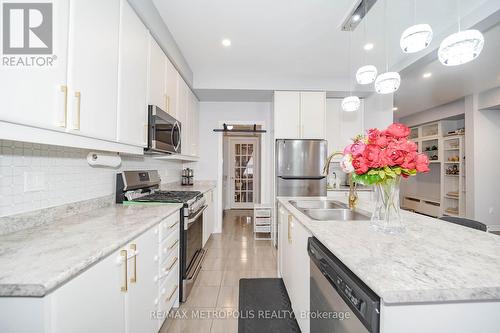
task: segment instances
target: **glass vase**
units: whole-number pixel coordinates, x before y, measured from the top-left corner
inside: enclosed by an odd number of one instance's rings
[[[376,184],[376,194],[377,198],[376,205],[371,218],[372,223],[377,229],[387,233],[399,233],[404,231],[405,227],[402,220],[400,210],[400,196],[399,198],[401,177],[397,176],[396,178],[387,178],[382,183]]]

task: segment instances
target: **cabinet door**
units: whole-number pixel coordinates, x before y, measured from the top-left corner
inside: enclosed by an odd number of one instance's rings
[[[189,128],[191,147],[190,154],[193,156],[199,156],[199,116],[198,101],[195,95],[190,91],[189,92],[190,106],[189,110],[189,114],[190,130]]]
[[[152,333],[156,331],[157,326],[157,322],[151,319],[151,312],[156,309],[155,300],[158,296],[158,286],[155,281],[155,277],[158,273],[158,261],[155,261],[155,256],[159,255],[158,238],[153,229],[151,229],[130,243],[127,247],[130,258],[128,262],[129,291],[125,294],[126,298],[125,307],[127,332],[133,333],[137,332],[146,333]],[[135,250],[135,257],[133,255]]]
[[[20,67],[14,67],[0,66],[0,89],[2,93],[0,100],[0,121],[6,121],[45,128],[64,130],[66,126],[65,99],[65,93],[67,78],[67,50],[69,10],[69,0],[53,2],[53,53],[57,59],[53,62],[53,66],[44,68]]]
[[[295,139],[300,138],[300,92],[275,91],[274,96],[274,130],[276,139]]]
[[[125,275],[123,258],[118,251],[98,263],[58,289],[51,296],[51,301],[53,333],[119,332],[125,332],[124,292],[120,290],[124,283]]]
[[[157,106],[166,111],[167,107],[166,102],[166,57],[162,50],[152,36],[149,37],[149,50],[148,73],[148,104]]]
[[[210,191],[204,194],[207,206],[207,207],[203,214],[203,245],[204,247],[213,231],[214,227],[215,218],[214,217],[215,210],[214,209],[213,195],[213,191]]]
[[[354,112],[343,112],[341,105],[341,99],[327,99],[326,106],[326,138],[328,141],[328,149],[330,154],[336,151],[343,151],[344,148],[352,142],[352,138],[359,134],[363,133],[364,104],[362,100],[360,110]]]
[[[326,111],[326,92],[300,92],[300,104],[301,126],[300,130],[302,139],[325,139]]]
[[[292,308],[296,314],[304,313],[308,313],[310,309],[310,281],[309,258],[307,250],[308,239],[311,235],[299,221],[292,217],[291,232],[291,250],[290,257],[293,258],[292,264],[290,270],[291,281],[289,290],[287,288],[292,304]],[[298,316],[297,320],[302,332],[305,333],[309,333],[309,319]]]
[[[69,95],[68,102],[71,112],[71,118],[70,128],[84,135],[95,138],[107,139],[112,141],[116,141],[118,72],[118,53],[120,2],[115,0],[72,0],[70,8],[70,23],[68,69],[68,77]]]
[[[191,153],[190,131],[189,114],[189,89],[187,85],[183,80],[179,80],[178,111],[177,118],[181,123],[182,128],[181,139],[181,151],[183,155],[190,155]]]
[[[182,79],[173,65],[165,55],[166,73],[166,92],[167,106],[166,110],[169,114],[178,119],[178,97],[179,81],[182,81]]]
[[[120,142],[145,147],[147,144],[147,93],[148,77],[147,79],[149,33],[147,29],[126,0],[121,0],[120,27],[118,98],[118,113],[117,140]]]

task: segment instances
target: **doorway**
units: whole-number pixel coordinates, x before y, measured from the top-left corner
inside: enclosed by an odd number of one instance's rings
[[[253,209],[255,204],[260,202],[261,172],[261,136],[257,134],[232,132],[224,133],[223,142],[223,187],[224,209]],[[234,130],[241,129],[247,129],[248,125],[232,125]]]

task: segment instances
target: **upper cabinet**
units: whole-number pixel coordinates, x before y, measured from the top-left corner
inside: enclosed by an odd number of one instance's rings
[[[175,118],[178,118],[178,97],[179,81],[182,81],[182,79],[173,65],[168,58],[167,59],[165,55],[166,75],[166,84],[165,82],[166,90],[165,94],[166,102],[166,107],[165,111],[171,115]]]
[[[70,112],[70,129],[91,137],[116,141],[118,81],[118,54],[119,36],[120,2],[115,0],[72,0],[70,8],[68,62],[68,105]]]
[[[166,64],[167,58],[160,47],[151,35],[149,41],[149,51],[148,74],[148,104],[157,106],[166,112],[167,108],[166,81]]]
[[[53,53],[57,58],[54,62],[54,66],[46,68],[22,68],[14,67],[10,68],[3,66],[0,71],[0,87],[2,94],[0,101],[0,121],[6,121],[19,124],[34,126],[42,128],[66,130],[67,115],[66,111],[67,85],[67,57],[69,13],[69,1],[60,1],[54,6],[53,19],[54,24],[53,39]]]
[[[117,121],[117,140],[120,142],[143,147],[147,147],[147,127],[148,123],[147,110],[148,64],[148,57],[149,33],[147,29],[135,13],[126,0],[121,0],[119,40],[119,67]]]
[[[325,92],[302,92],[276,91],[274,94],[274,112],[275,138],[286,139],[325,139],[326,106],[326,96]]]
[[[181,153],[184,155],[190,155],[191,148],[190,137],[189,109],[189,92],[190,94],[189,88],[183,80],[179,80],[178,103],[177,118],[181,123]]]
[[[336,151],[343,151],[344,148],[352,142],[352,138],[364,132],[364,101],[361,99],[361,105],[359,110],[355,112],[346,112],[342,110],[341,103],[342,99],[326,99],[326,138],[328,141],[328,149],[330,154]]]
[[[191,143],[190,152],[190,156],[199,156],[199,103],[197,97],[189,90],[189,117],[188,115],[190,126],[190,145]]]

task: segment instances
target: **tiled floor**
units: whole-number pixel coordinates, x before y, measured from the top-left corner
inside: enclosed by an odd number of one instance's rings
[[[168,319],[163,326],[160,333],[202,332],[211,333],[219,332],[230,333],[237,332],[237,318],[239,283],[239,278],[255,278],[276,277],[276,252],[269,241],[256,241],[253,236],[252,211],[245,210],[239,211],[225,211],[223,223],[223,229],[221,234],[213,234],[206,245],[207,253],[202,269],[190,296],[187,302],[181,305],[179,309],[174,313],[176,318]]]

